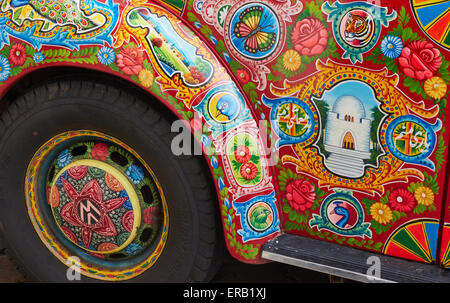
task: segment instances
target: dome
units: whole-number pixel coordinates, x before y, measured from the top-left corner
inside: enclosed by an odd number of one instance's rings
[[[366,114],[364,106],[361,101],[357,98],[353,96],[343,96],[339,98],[338,98],[335,103],[333,107],[333,112],[334,112],[341,115],[349,115],[355,118],[356,119],[362,119],[366,118]]]

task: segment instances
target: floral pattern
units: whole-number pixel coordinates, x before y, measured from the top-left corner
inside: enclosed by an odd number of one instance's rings
[[[294,180],[289,183],[286,187],[286,198],[290,206],[297,211],[303,212],[307,209],[311,208],[316,198],[315,190],[313,186],[310,182],[303,180]]]
[[[437,100],[441,99],[445,97],[447,93],[447,85],[445,81],[440,77],[435,77],[428,79],[424,84],[424,90],[426,94],[432,98]]]
[[[238,146],[234,153],[235,158],[237,162],[242,163],[247,163],[249,160],[250,162],[251,156],[250,150],[247,146],[243,145],[240,145],[242,146]]]
[[[323,25],[319,19],[313,18],[307,18],[297,22],[292,32],[291,37],[292,42],[294,49],[298,51],[300,55],[305,56],[311,56],[318,55],[325,51],[327,47],[329,34],[327,29]]]
[[[92,233],[96,233],[105,237],[112,237],[117,235],[117,230],[108,213],[120,207],[125,202],[126,198],[117,198],[106,201],[103,201],[103,195],[101,187],[96,179],[93,180],[84,186],[80,193],[65,179],[63,177],[62,181],[64,189],[71,201],[63,206],[60,212],[63,219],[70,224],[77,227],[81,227],[81,234],[84,247],[89,249],[91,246]],[[90,201],[95,209],[99,212],[99,217],[98,221],[90,220],[90,218],[84,218],[78,214],[79,205],[85,201]]]
[[[389,204],[392,209],[402,212],[408,212],[412,211],[416,204],[415,200],[414,195],[407,190],[402,188],[400,188],[392,191],[389,196]]]
[[[424,41],[413,41],[404,47],[398,60],[400,68],[407,76],[420,81],[429,79],[433,77],[439,69],[442,63],[441,53],[438,48],[431,43]]]
[[[118,67],[127,75],[137,75],[143,69],[144,55],[143,51],[134,46],[130,46],[125,48],[117,55],[116,60]]]
[[[102,47],[98,52],[97,57],[100,63],[101,63],[105,65],[109,65],[113,63],[115,61],[116,55],[115,51],[111,48],[107,47]]]
[[[15,43],[17,44],[13,44],[10,50],[9,59],[12,65],[14,65],[19,66],[24,64],[26,60],[27,56],[24,45],[20,43]]]
[[[370,209],[370,213],[372,217],[373,217],[375,221],[381,224],[385,224],[390,222],[391,221],[393,216],[392,213],[391,209],[385,204],[381,203],[374,203]]]
[[[434,195],[433,191],[429,188],[424,186],[421,186],[417,188],[414,194],[415,197],[418,203],[423,205],[428,206],[433,205],[434,201]]]
[[[0,81],[5,81],[9,78],[10,74],[10,64],[9,62],[4,56],[0,55]]]
[[[387,35],[383,40],[381,44],[381,50],[383,54],[387,57],[391,59],[395,59],[399,57],[402,53],[403,47],[403,43],[401,39],[399,37]]]
[[[302,63],[300,54],[297,51],[293,50],[288,50],[283,56],[283,66],[285,69],[293,72],[296,71],[300,68]]]

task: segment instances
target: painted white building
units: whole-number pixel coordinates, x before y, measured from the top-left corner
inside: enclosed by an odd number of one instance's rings
[[[372,121],[366,117],[366,111],[362,102],[357,98],[353,96],[342,96],[336,100],[331,111],[328,114],[324,141],[325,149],[331,154],[325,161],[325,166],[332,172],[343,177],[358,178],[364,176],[364,159],[369,159],[371,154],[370,149],[371,145],[370,134]]]

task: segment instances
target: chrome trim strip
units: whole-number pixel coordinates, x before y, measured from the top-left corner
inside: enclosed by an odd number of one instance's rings
[[[271,252],[265,251],[263,249],[261,258],[265,259],[290,265],[315,271],[336,276],[351,280],[357,281],[365,283],[397,283],[397,282],[380,278],[374,277],[364,274],[330,266],[312,262],[300,259],[289,257]]]

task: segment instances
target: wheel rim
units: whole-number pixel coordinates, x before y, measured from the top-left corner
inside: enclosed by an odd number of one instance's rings
[[[67,132],[54,137],[47,142],[37,151],[28,167],[25,185],[26,199],[29,216],[40,238],[53,255],[68,266],[78,268],[81,274],[95,279],[113,281],[127,280],[136,277],[154,265],[163,250],[167,239],[168,223],[168,212],[162,189],[154,173],[141,157],[130,147],[119,140],[99,132],[82,130]]]

